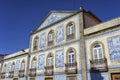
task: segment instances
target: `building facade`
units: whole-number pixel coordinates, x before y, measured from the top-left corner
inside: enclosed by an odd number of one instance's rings
[[[2,68],[2,74],[1,76],[2,80],[55,80],[120,80],[120,52],[119,54],[120,46],[120,17],[119,17],[103,22],[99,19],[92,13],[89,11],[85,11],[81,6],[79,11],[51,11],[41,23],[30,35],[30,46],[28,51],[28,49],[21,52],[21,51],[4,57],[4,60]]]
[[[29,59],[28,55],[29,49],[26,49],[19,51],[9,55],[5,56],[4,58],[2,67],[1,80],[27,80],[27,78],[28,72],[27,74],[28,70],[28,61],[29,63],[28,59]]]

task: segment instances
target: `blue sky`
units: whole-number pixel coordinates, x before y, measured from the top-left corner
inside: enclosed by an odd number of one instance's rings
[[[12,53],[22,49],[30,47],[29,46],[29,44],[30,32],[38,26],[43,19],[48,13],[51,10],[79,10],[79,8],[81,5],[83,6],[85,10],[89,10],[91,11],[103,21],[104,21],[120,16],[120,0],[0,0],[0,37],[0,54],[7,53]]]

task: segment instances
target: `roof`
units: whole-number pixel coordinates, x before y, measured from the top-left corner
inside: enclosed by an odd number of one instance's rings
[[[8,59],[14,57],[26,54],[30,53],[29,52],[29,48],[25,49],[24,49],[11,54],[5,56],[4,59]]]
[[[96,25],[89,28],[84,29],[84,35],[88,35],[99,31],[111,28],[115,26],[120,25],[120,17],[116,17],[118,18],[113,18],[113,19],[106,21]]]
[[[48,14],[38,26],[35,30],[32,31],[35,32],[37,30],[44,28],[49,25],[56,22],[57,21],[69,16],[78,11],[50,11]]]

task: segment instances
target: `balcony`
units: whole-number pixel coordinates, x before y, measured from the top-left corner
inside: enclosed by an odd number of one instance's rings
[[[77,62],[73,62],[75,63],[69,63],[65,64],[65,70],[66,74],[76,74],[77,72]]]
[[[101,59],[90,60],[91,67],[91,71],[94,71],[96,72],[99,71],[97,72],[102,71],[107,71],[108,70],[107,63],[107,59],[105,58]]]
[[[5,77],[5,72],[2,72],[1,74],[1,78],[4,79]]]
[[[50,46],[54,44],[54,43],[53,39],[52,41],[48,41],[48,46]]]
[[[36,75],[36,68],[32,68],[28,71],[30,71],[29,74],[30,77],[35,77]]]
[[[55,67],[51,66],[46,66],[45,69],[45,73],[43,73],[47,76],[52,76],[53,74],[53,68]]]
[[[20,78],[25,76],[25,73],[24,75],[25,70],[19,70],[19,76]]]
[[[9,77],[12,78],[14,77],[14,71],[10,71],[9,74],[10,72]]]
[[[75,34],[73,33],[74,34],[67,35],[67,40],[74,39],[75,38]]]

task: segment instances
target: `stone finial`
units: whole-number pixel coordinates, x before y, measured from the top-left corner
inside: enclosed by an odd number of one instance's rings
[[[80,11],[84,10],[83,9],[83,6],[80,6]]]

